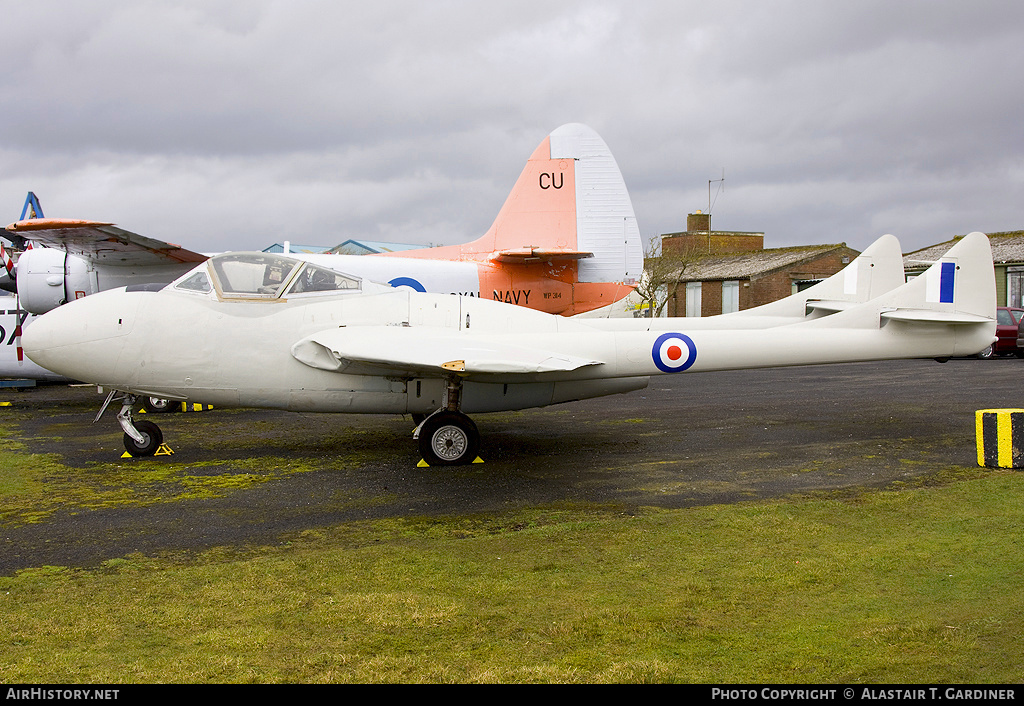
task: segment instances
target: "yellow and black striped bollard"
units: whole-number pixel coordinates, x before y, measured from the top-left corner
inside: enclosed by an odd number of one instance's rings
[[[980,466],[994,468],[1024,468],[1024,409],[987,409],[976,411],[976,439],[978,462]]]

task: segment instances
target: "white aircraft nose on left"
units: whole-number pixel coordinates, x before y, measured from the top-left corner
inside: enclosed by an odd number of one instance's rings
[[[27,356],[38,365],[67,377],[88,382],[101,383],[114,371],[125,336],[131,332],[141,297],[131,296],[122,288],[99,293],[61,306],[39,317],[23,332],[22,345]]]

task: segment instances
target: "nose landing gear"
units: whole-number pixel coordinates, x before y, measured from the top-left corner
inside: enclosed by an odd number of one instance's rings
[[[138,400],[135,395],[128,394],[124,398],[121,409],[117,416],[118,421],[124,432],[123,442],[126,450],[132,457],[142,457],[154,455],[163,443],[162,432],[157,424],[146,420],[133,420],[133,408]]]
[[[117,419],[124,432],[123,443],[128,454],[134,457],[143,457],[155,455],[163,444],[162,432],[157,424],[146,420],[134,420],[133,415],[133,409],[137,401],[137,395],[126,394],[121,398],[122,406],[120,411],[117,415]],[[108,395],[94,421],[98,421],[114,398],[118,391],[113,390]]]

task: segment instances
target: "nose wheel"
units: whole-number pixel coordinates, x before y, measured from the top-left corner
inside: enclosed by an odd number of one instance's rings
[[[123,438],[125,449],[133,457],[153,456],[163,443],[162,433],[158,425],[147,420],[134,421],[135,430],[142,440],[137,439],[126,432]]]
[[[137,401],[137,396],[129,394],[124,396],[121,409],[117,416],[118,421],[124,432],[123,443],[128,454],[134,457],[144,457],[154,455],[160,448],[163,443],[162,433],[158,425],[147,420],[134,420],[133,415],[133,408]],[[98,420],[114,397],[117,391],[112,391],[95,419]]]

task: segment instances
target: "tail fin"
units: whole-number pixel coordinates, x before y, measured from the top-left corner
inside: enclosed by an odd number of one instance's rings
[[[882,314],[883,318],[893,320],[963,324],[996,321],[996,291],[993,261],[989,241],[985,233],[973,232],[962,238],[920,276],[881,300],[893,309]]]
[[[480,239],[462,245],[400,252],[395,256],[522,264],[539,260],[577,262],[579,282],[636,282],[643,272],[643,250],[635,214],[620,171],[606,144],[593,130],[583,124],[568,124],[555,129],[534,151],[491,227]]]
[[[802,291],[783,299],[750,309],[725,315],[731,318],[757,317],[814,318],[833,313],[878,297],[903,285],[905,281],[901,248],[898,239],[892,235],[888,234],[880,237],[840,272]]]
[[[959,240],[944,256],[921,275],[902,286],[862,305],[806,325],[818,324],[839,327],[880,327],[891,332],[894,338],[923,341],[931,336],[937,348],[926,357],[943,357],[972,355],[992,344],[995,339],[996,315],[996,287],[991,249],[987,236],[979,232],[973,232]]]

